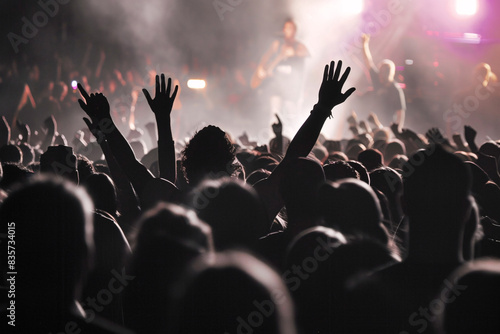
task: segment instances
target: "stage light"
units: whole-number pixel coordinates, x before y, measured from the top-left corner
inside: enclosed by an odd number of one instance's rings
[[[187,83],[188,88],[193,89],[203,89],[206,87],[206,83],[205,80],[201,79],[189,79]]]
[[[405,62],[406,65],[413,65],[414,61],[411,59],[406,59]]]
[[[471,16],[477,13],[477,0],[456,0],[455,3],[455,8],[456,12],[458,15],[467,16]]]
[[[347,14],[356,15],[361,14],[363,10],[364,6],[364,0],[344,0],[343,4],[344,8],[344,10]]]
[[[76,90],[77,88],[77,81],[75,80],[74,79],[71,83],[71,88],[72,86],[73,90]]]

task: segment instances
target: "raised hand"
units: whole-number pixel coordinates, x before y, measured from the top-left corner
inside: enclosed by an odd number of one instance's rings
[[[25,143],[29,143],[31,133],[30,128],[27,124],[22,123],[18,120],[16,120],[16,126],[20,132],[20,133],[22,137],[21,141]]]
[[[283,126],[281,121],[278,115],[279,114],[275,114],[275,115],[277,119],[277,123],[273,123],[272,126],[272,128],[273,132],[276,136],[281,135]]]
[[[370,35],[368,34],[363,33],[361,36],[362,41],[363,45],[368,44],[370,40]]]
[[[85,101],[79,99],[78,101],[81,107],[91,119],[93,123],[98,123],[104,119],[111,119],[110,112],[110,108],[109,103],[106,97],[101,93],[92,94],[88,94],[80,83],[78,83],[78,88]]]
[[[164,74],[161,74],[161,84],[160,81],[160,77],[156,74],[156,79],[155,96],[153,100],[146,88],[142,90],[152,111],[154,112],[156,116],[169,116],[172,110],[173,104],[178,91],[178,85],[176,85],[172,93],[171,92],[171,88],[172,82],[171,78],[168,78],[168,82],[166,86],[165,82],[165,78]]]
[[[478,151],[478,148],[476,144],[475,143],[477,132],[474,128],[468,125],[465,125],[464,128],[464,136],[469,147],[471,151],[475,153],[476,152]]]
[[[356,112],[353,110],[351,113],[351,114],[347,119],[348,124],[351,126],[357,126],[358,122],[358,118]]]
[[[442,135],[441,131],[437,128],[430,128],[426,133],[426,138],[430,141],[428,142],[438,144],[445,145],[451,148],[451,145],[448,140]]]
[[[330,65],[325,65],[322,84],[319,90],[318,99],[318,105],[322,108],[331,111],[335,106],[344,102],[356,89],[353,87],[349,88],[345,93],[342,93],[343,86],[349,75],[351,68],[347,67],[344,73],[340,77],[342,66],[342,62],[340,59],[335,69],[335,62],[331,61]]]

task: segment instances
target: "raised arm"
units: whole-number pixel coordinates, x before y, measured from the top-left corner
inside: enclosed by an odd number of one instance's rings
[[[178,86],[176,85],[172,93],[171,90],[172,80],[168,77],[168,83],[166,86],[164,74],[161,74],[161,83],[158,74],[156,78],[155,96],[153,100],[146,89],[142,89],[151,109],[155,115],[158,132],[158,160],[160,172],[160,177],[170,181],[175,184],[176,180],[176,165],[175,148],[171,126],[171,113],[174,101],[178,91]]]
[[[343,103],[355,90],[354,86],[350,88],[342,94],[343,86],[350,72],[349,66],[341,76],[342,61],[339,61],[335,69],[335,62],[331,61],[330,66],[326,64],[323,75],[323,79],[318,96],[318,102],[313,108],[309,116],[298,131],[290,144],[283,160],[268,178],[255,184],[254,187],[261,197],[265,204],[267,209],[269,219],[272,220],[283,206],[284,204],[279,193],[279,185],[281,180],[283,168],[289,161],[301,157],[306,157],[310,152],[318,138],[325,121],[332,115],[331,111],[337,105]]]
[[[129,179],[138,194],[140,194],[145,184],[154,177],[145,166],[142,165],[136,158],[130,145],[117,128],[110,116],[110,106],[105,96],[100,93],[88,95],[84,88],[78,83],[78,87],[86,103],[80,99],[78,100],[81,107],[91,119],[84,119],[88,126],[94,127],[100,131],[104,136],[108,143],[113,155],[118,163]],[[103,139],[98,137],[98,141]]]
[[[370,69],[377,70],[373,60],[369,46],[370,36],[369,34],[362,34],[361,39],[362,37],[363,49],[363,53],[365,65]]]

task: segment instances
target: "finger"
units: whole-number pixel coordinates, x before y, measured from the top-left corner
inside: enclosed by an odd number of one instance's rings
[[[84,117],[83,118],[83,119],[90,131],[91,130],[92,132],[93,128],[93,124],[92,123],[88,118]]]
[[[335,62],[333,61],[331,61],[330,66],[328,77],[328,79],[330,79],[331,80],[333,76],[334,66],[335,68]]]
[[[344,100],[346,100],[356,89],[355,87],[351,87],[351,88],[347,90],[344,94]]]
[[[174,100],[178,92],[178,90],[179,86],[177,84],[174,88],[174,92],[172,94],[171,99]]]
[[[280,118],[278,114],[275,114],[279,124],[281,124],[282,123]]]
[[[160,90],[160,82],[159,77],[160,76],[156,75],[155,80],[155,99],[161,91]]]
[[[347,67],[339,82],[342,86],[344,84],[347,79],[348,75],[349,76],[351,69],[350,67]],[[340,68],[340,63],[339,66]]]
[[[161,77],[161,88],[160,92],[163,93],[165,93],[166,89],[165,78],[165,76],[162,72]],[[168,83],[170,84],[170,82]],[[170,87],[170,85],[168,86]]]
[[[78,98],[78,103],[79,103],[81,108],[86,112],[87,112],[87,106],[83,100],[79,99]]]
[[[144,94],[149,105],[151,105],[152,101],[152,99],[148,91],[146,90],[148,89],[143,89],[142,92],[143,90],[143,94]]]
[[[167,88],[166,92],[168,96],[170,96],[171,86],[171,82],[172,82],[171,78],[168,78]]]
[[[326,82],[327,81],[329,68],[328,64],[326,65],[325,65],[323,77],[323,82]]]
[[[335,70],[334,80],[337,81],[340,76],[342,66],[342,62],[340,59],[337,64],[337,68]]]
[[[78,82],[77,86],[83,98],[87,101],[89,97],[88,93],[85,90],[83,86],[79,83]]]

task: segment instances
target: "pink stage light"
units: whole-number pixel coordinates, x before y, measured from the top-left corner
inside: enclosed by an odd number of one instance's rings
[[[477,4],[478,6],[477,0],[456,0],[455,3],[455,8],[456,12],[458,15],[467,16],[471,16],[477,13]]]

